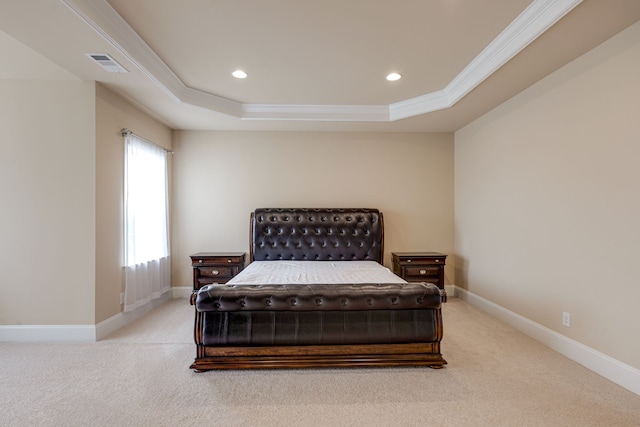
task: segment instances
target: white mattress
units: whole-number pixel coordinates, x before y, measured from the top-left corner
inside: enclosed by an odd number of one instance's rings
[[[235,285],[244,284],[322,284],[357,283],[406,283],[406,281],[392,273],[389,269],[374,261],[340,261],[336,262],[326,261],[255,261],[226,283]]]

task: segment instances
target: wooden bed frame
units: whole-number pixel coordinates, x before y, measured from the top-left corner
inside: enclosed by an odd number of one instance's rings
[[[191,368],[198,372],[221,369],[252,369],[275,368],[409,366],[427,366],[441,369],[446,363],[441,354],[440,345],[443,334],[440,291],[434,284],[386,284],[302,285],[298,288],[290,285],[254,286],[246,285],[232,286],[215,284],[203,287],[192,297],[192,304],[196,306],[196,318],[194,335],[197,353]],[[266,298],[287,302],[296,298],[302,300],[312,293],[317,302],[327,292],[327,301],[334,301],[334,308],[327,302],[328,315],[341,311],[353,314],[359,309],[362,314],[363,304],[389,304],[388,308],[380,306],[376,315],[395,316],[400,306],[406,314],[408,307],[427,323],[420,330],[429,330],[428,338],[409,342],[378,342],[330,344],[274,345],[243,343],[239,345],[207,345],[208,322],[215,316],[224,316],[224,322],[230,322],[231,316],[257,315],[273,308],[254,307]],[[382,264],[384,238],[382,213],[375,209],[266,209],[258,209],[251,214],[251,231],[250,262],[258,260],[371,260]],[[351,289],[368,289],[359,286],[370,286],[372,290],[365,300],[349,293]],[[349,298],[349,307],[340,307],[335,295],[346,295],[341,305]],[[310,310],[306,310],[289,314],[293,316],[304,315]],[[421,294],[416,298],[420,306],[414,302],[416,291]],[[248,297],[251,307],[244,307]]]

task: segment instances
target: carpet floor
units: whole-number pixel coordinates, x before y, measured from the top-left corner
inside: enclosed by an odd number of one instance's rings
[[[640,397],[566,358],[474,307],[456,298],[450,298],[443,308],[445,338],[442,343],[443,354],[448,363],[444,369],[414,368],[374,368],[193,372],[188,368],[195,355],[193,337],[193,309],[186,300],[170,300],[98,343],[47,344],[0,343],[0,426],[369,426],[640,426]]]

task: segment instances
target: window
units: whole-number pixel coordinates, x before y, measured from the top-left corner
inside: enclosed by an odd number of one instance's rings
[[[123,129],[125,144],[124,235],[124,244],[125,311],[130,311],[160,296],[169,289],[170,271],[168,227],[167,154],[166,150]]]

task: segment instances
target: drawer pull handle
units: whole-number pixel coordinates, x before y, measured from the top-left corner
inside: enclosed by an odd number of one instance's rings
[[[233,261],[230,259],[228,259],[227,262],[230,263]]]
[[[408,259],[407,262],[408,263],[412,262],[411,259]]]
[[[436,259],[435,262],[438,263],[439,261],[440,260]]]
[[[197,261],[200,263],[201,263],[204,261],[201,259]]]
[[[212,274],[214,275],[218,275],[219,273],[219,271],[217,270],[212,270]]]
[[[420,269],[420,274],[422,275],[426,275],[427,271],[423,269],[421,271]]]

